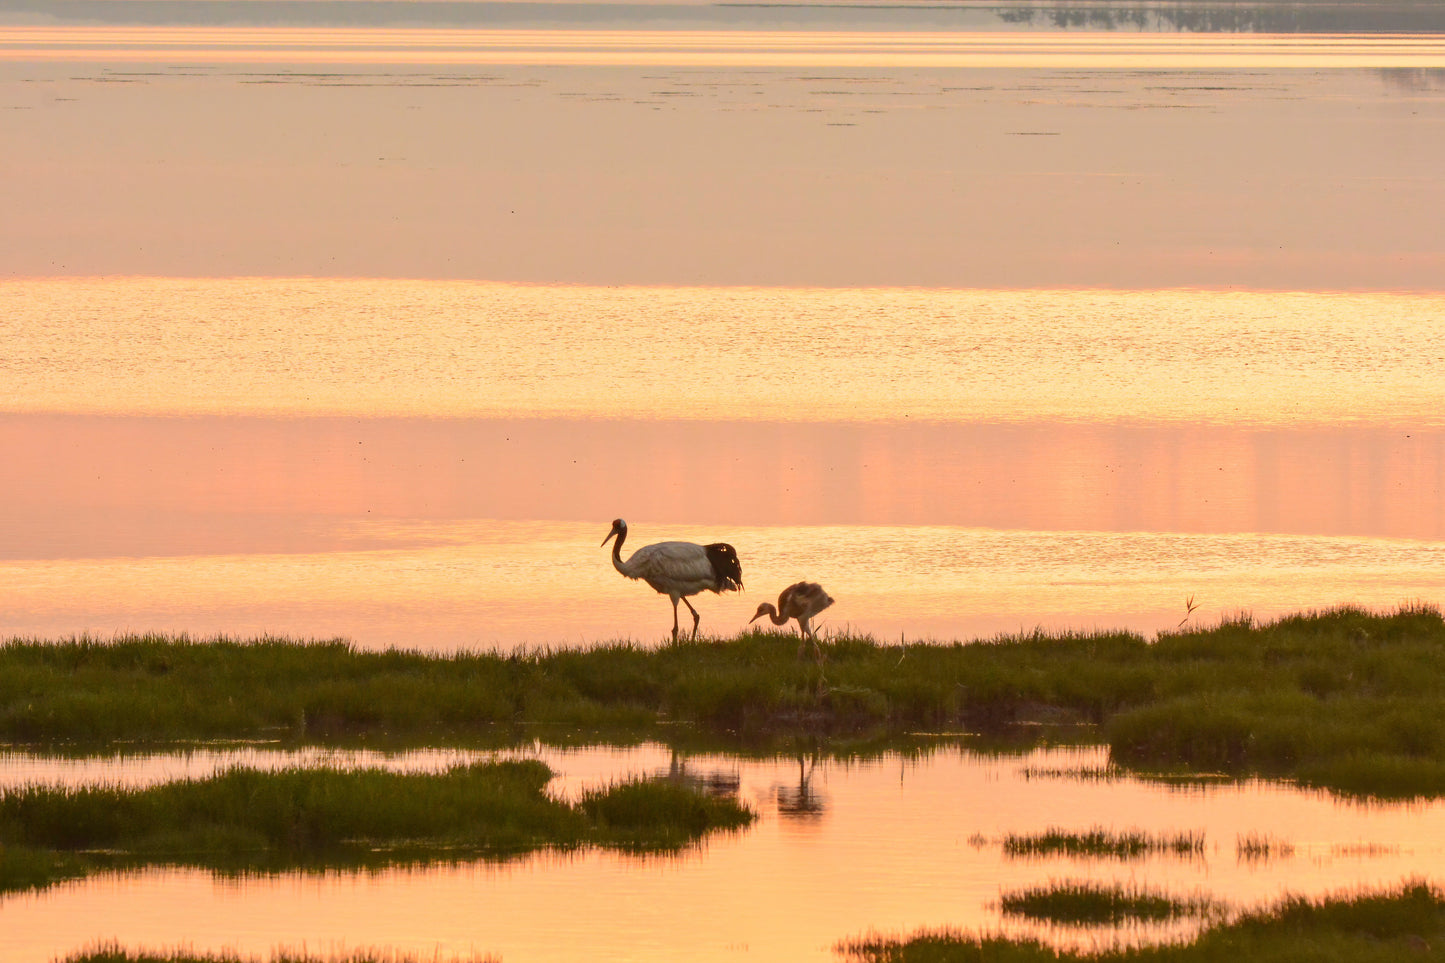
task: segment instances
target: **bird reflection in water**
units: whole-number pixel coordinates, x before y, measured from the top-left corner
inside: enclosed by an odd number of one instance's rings
[[[691,766],[686,758],[674,750],[670,754],[668,768],[656,771],[656,778],[686,786],[714,797],[736,798],[739,794],[741,785],[741,772],[735,769],[729,770],[718,768],[704,769]]]
[[[798,778],[796,786],[780,784],[774,787],[779,816],[797,818],[818,818],[825,814],[826,806],[825,799],[814,787],[812,782],[819,758],[817,752],[809,753],[798,752],[796,757],[798,764]]]

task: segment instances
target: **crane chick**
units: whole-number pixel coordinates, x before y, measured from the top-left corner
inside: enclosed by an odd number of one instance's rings
[[[817,583],[802,581],[789,586],[780,593],[777,606],[766,602],[760,604],[750,623],[767,614],[774,625],[784,625],[791,619],[796,619],[802,636],[797,656],[802,657],[807,641],[811,640],[820,661],[822,654],[816,635],[809,623],[811,618],[820,613],[834,603],[834,599]]]
[[[603,547],[615,536],[612,558],[614,568],[626,577],[646,581],[655,591],[670,596],[674,613],[672,637],[676,644],[679,629],[677,607],[680,598],[694,618],[692,638],[696,638],[700,615],[686,598],[705,590],[717,593],[742,590],[743,586],[740,562],[733,546],[722,542],[705,545],[679,541],[658,542],[638,548],[625,563],[621,557],[621,550],[628,533],[627,523],[621,518],[614,520],[610,533],[602,542]]]

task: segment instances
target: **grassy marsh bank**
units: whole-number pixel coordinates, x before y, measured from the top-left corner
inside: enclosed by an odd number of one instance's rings
[[[575,804],[556,799],[544,792],[554,773],[543,763],[531,759],[457,766],[440,773],[399,773],[376,769],[299,768],[270,772],[237,767],[205,779],[171,781],[147,788],[29,786],[0,791],[0,891],[27,888],[100,870],[150,864],[195,866],[225,872],[374,867],[478,858],[499,858],[537,850],[597,846],[636,852],[667,852],[695,843],[711,831],[745,827],[755,816],[732,799],[715,797],[667,780],[639,780],[586,791]]]
[[[1282,776],[1352,794],[1386,797],[1434,796],[1445,792],[1445,619],[1432,607],[1414,605],[1386,615],[1348,609],[1294,616],[1259,626],[1244,618],[1209,628],[1162,634],[1153,642],[1131,633],[1031,635],[973,643],[889,645],[858,636],[829,639],[825,667],[797,659],[795,642],[772,632],[653,649],[622,642],[592,649],[436,656],[404,651],[366,652],[341,643],[140,638],[60,641],[13,640],[0,646],[0,739],[32,745],[290,736],[302,740],[405,736],[432,739],[490,732],[605,730],[668,741],[684,722],[694,731],[752,740],[800,735],[897,736],[922,730],[998,730],[1019,721],[1078,722],[1098,727],[1079,737],[1107,741],[1115,764],[1141,769]]]
[[[1273,906],[1206,927],[1196,938],[1181,944],[1096,949],[1085,952],[1057,949],[1032,940],[973,935],[951,931],[927,931],[905,938],[869,936],[839,943],[837,952],[851,963],[961,963],[968,960],[995,963],[1032,963],[1036,961],[1076,961],[1080,963],[1218,963],[1284,963],[1288,961],[1349,961],[1353,963],[1390,963],[1401,960],[1445,960],[1445,893],[1424,882],[1408,882],[1388,891],[1318,899],[1288,897]]]

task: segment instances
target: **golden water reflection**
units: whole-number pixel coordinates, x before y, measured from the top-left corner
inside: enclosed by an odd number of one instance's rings
[[[1200,605],[1192,620],[1203,625],[1247,610],[1259,618],[1345,603],[1380,608],[1445,598],[1445,542],[1366,538],[1153,533],[1025,532],[926,526],[668,527],[642,518],[630,520],[637,543],[676,537],[734,543],[742,559],[747,592],[696,599],[703,634],[730,635],[746,627],[758,604],[800,577],[821,581],[838,601],[821,622],[822,631],[870,632],[881,640],[962,639],[1035,629],[1132,629],[1151,634],[1179,623],[1189,595]],[[596,524],[486,521],[366,530],[368,538],[396,537],[407,547],[318,553],[30,560],[0,563],[0,592],[7,633],[50,637],[152,630],[242,636],[267,633],[322,638],[345,636],[364,646],[443,650],[543,644],[588,644],[626,638],[660,643],[672,627],[667,599],[613,571],[599,543],[607,528]]]
[[[365,646],[426,647],[591,643],[625,637],[653,642],[667,629],[666,600],[614,573],[599,543],[613,517],[629,519],[635,547],[666,539],[731,542],[742,556],[747,593],[700,599],[704,632],[731,634],[785,585],[802,578],[822,581],[838,600],[827,625],[895,638],[965,638],[1045,628],[1131,628],[1148,633],[1176,624],[1191,594],[1203,605],[1196,620],[1354,603],[1378,608],[1445,597],[1445,430],[1380,427],[1256,428],[1160,424],[951,424],[215,417],[170,418],[0,414],[0,446],[15,456],[1,463],[0,634],[62,635],[138,631],[348,637]]]
[[[893,637],[967,638],[1037,628],[1170,628],[1191,594],[1208,620],[1248,609],[1261,617],[1300,608],[1440,601],[1445,537],[1445,301],[1440,295],[535,286],[469,282],[96,278],[0,281],[0,334],[5,341],[0,518],[7,536],[0,551],[0,634],[150,631],[352,637],[365,646],[455,647],[659,638],[667,603],[615,574],[596,545],[612,517],[628,517],[637,540],[731,541],[741,551],[748,594],[702,601],[705,631],[728,634],[745,625],[759,601],[799,578],[821,580],[838,599],[831,625]]]
[[[753,67],[1083,68],[1087,69],[1434,68],[1445,66],[1445,43],[1430,35],[1201,34],[895,31],[649,30],[362,28],[147,26],[11,26],[0,28],[0,58],[18,60],[293,63],[484,64]]]
[[[824,421],[838,420],[1053,421],[1157,420],[1262,425],[1385,424],[1440,427],[1445,421],[1445,299],[1439,295],[1279,293],[1200,291],[1024,291],[536,286],[491,283],[280,279],[100,279],[0,280],[0,338],[6,345],[4,411],[158,414],[382,415]]]
[[[1445,430],[1394,427],[1242,428],[1203,425],[692,422],[542,419],[162,418],[0,414],[0,447],[16,456],[0,462],[1,558],[118,557],[381,548],[426,541],[426,523],[485,519],[606,522],[619,515],[675,525],[932,525],[1019,530],[1337,535],[1445,540]]]
[[[626,514],[637,539],[726,539],[740,546],[749,593],[700,599],[705,632],[741,629],[758,601],[798,577],[820,578],[839,600],[823,628],[942,639],[1041,628],[1172,628],[1196,599],[1195,619],[1445,597],[1443,298],[1424,294],[510,286],[463,282],[68,278],[1,281],[0,634],[139,631],[353,637],[362,645],[428,648],[663,639],[667,601],[612,571],[598,543],[611,516]],[[560,279],[860,283],[1438,287],[1437,98],[1391,86],[1443,63],[1436,38],[1206,38],[734,33],[6,30],[0,48],[16,140],[6,154],[16,272],[339,273]],[[731,773],[765,817],[758,829],[677,861],[593,855],[413,872],[226,880],[180,871],[101,878],[0,902],[0,958],[30,963],[99,939],[268,953],[279,943],[320,951],[372,943],[422,955],[495,951],[513,960],[612,957],[821,959],[860,927],[995,926],[998,890],[1076,872],[1206,887],[1236,902],[1440,873],[1440,805],[1361,809],[1274,785],[1173,791],[1128,780],[1101,786],[1022,777],[1022,770],[1100,766],[1098,753],[1048,753],[1010,761],[947,756],[837,766],[695,758],[695,769]],[[1002,861],[998,838],[1057,825],[1207,831],[1206,861],[1121,867]],[[672,766],[664,749],[544,753],[575,782]],[[1295,855],[1260,865],[1235,858],[1241,831],[1287,839]],[[50,763],[0,759],[0,772],[47,779]]]
[[[562,774],[564,788],[685,766],[726,776],[762,820],[740,835],[714,837],[695,853],[660,860],[589,852],[575,857],[543,856],[495,866],[479,864],[358,874],[288,875],[219,880],[201,872],[158,870],[103,877],[4,899],[0,954],[10,963],[39,963],[94,940],[115,938],[128,946],[187,945],[265,955],[279,945],[324,951],[373,945],[430,956],[479,952],[532,961],[598,958],[723,960],[737,957],[739,946],[764,959],[828,960],[835,942],[868,929],[906,933],[922,927],[980,928],[1088,943],[1097,934],[1061,934],[999,917],[998,894],[1066,876],[1147,883],[1182,895],[1200,890],[1245,907],[1291,892],[1312,894],[1438,875],[1445,864],[1445,803],[1362,806],[1277,784],[1218,785],[1179,789],[1127,778],[1106,782],[1035,778],[1034,771],[1090,770],[1106,764],[1103,750],[1042,750],[1020,756],[988,756],[948,747],[919,758],[817,763],[810,780],[825,806],[805,816],[787,811],[788,792],[798,783],[798,760],[697,756],[682,760],[659,745],[630,749],[532,750]],[[1037,833],[1053,827],[1083,832],[1096,826],[1153,833],[1203,833],[1203,857],[1128,861],[1012,860],[1001,851],[1004,835]],[[51,763],[13,754],[0,755],[0,786],[45,771]],[[1237,841],[1247,837],[1274,839],[1293,850],[1267,861],[1240,858]],[[65,778],[73,783],[106,779],[107,763],[88,762]]]

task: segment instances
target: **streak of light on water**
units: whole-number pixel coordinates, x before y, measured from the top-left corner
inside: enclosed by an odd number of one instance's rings
[[[1295,427],[1352,424],[1442,427],[1445,387],[1437,368],[1445,349],[1445,299],[1438,295],[1192,291],[1034,291],[589,287],[376,280],[123,278],[0,281],[0,335],[7,346],[7,411],[164,415],[237,414],[520,418],[525,416],[750,421],[1151,422]],[[801,336],[804,363],[792,357]]]
[[[1434,36],[1384,36],[1006,33],[990,32],[857,32],[740,30],[718,31],[309,28],[299,27],[14,27],[0,28],[0,54],[4,59],[165,63],[169,62],[359,64],[609,66],[928,68],[1044,68],[1161,70],[1370,68],[1425,69],[1445,67],[1445,44]]]
[[[821,581],[838,601],[825,615],[821,631],[872,634],[881,641],[964,640],[1015,632],[1128,629],[1149,634],[1178,625],[1186,596],[1197,599],[1196,626],[1249,612],[1256,618],[1345,604],[1381,609],[1445,597],[1445,542],[1293,536],[1001,531],[942,527],[833,526],[764,528],[688,526],[686,535],[700,542],[729,540],[742,554],[747,592],[697,599],[703,634],[729,635],[745,628],[758,603],[802,577]],[[671,631],[667,598],[612,571],[596,525],[575,523],[491,522],[427,527],[428,545],[315,554],[263,554],[0,562],[9,632],[44,637],[157,631],[238,637],[271,633],[301,638],[348,638],[365,648],[512,649],[520,645],[586,645],[629,638],[652,645]],[[669,538],[677,530],[634,521],[634,531]]]

